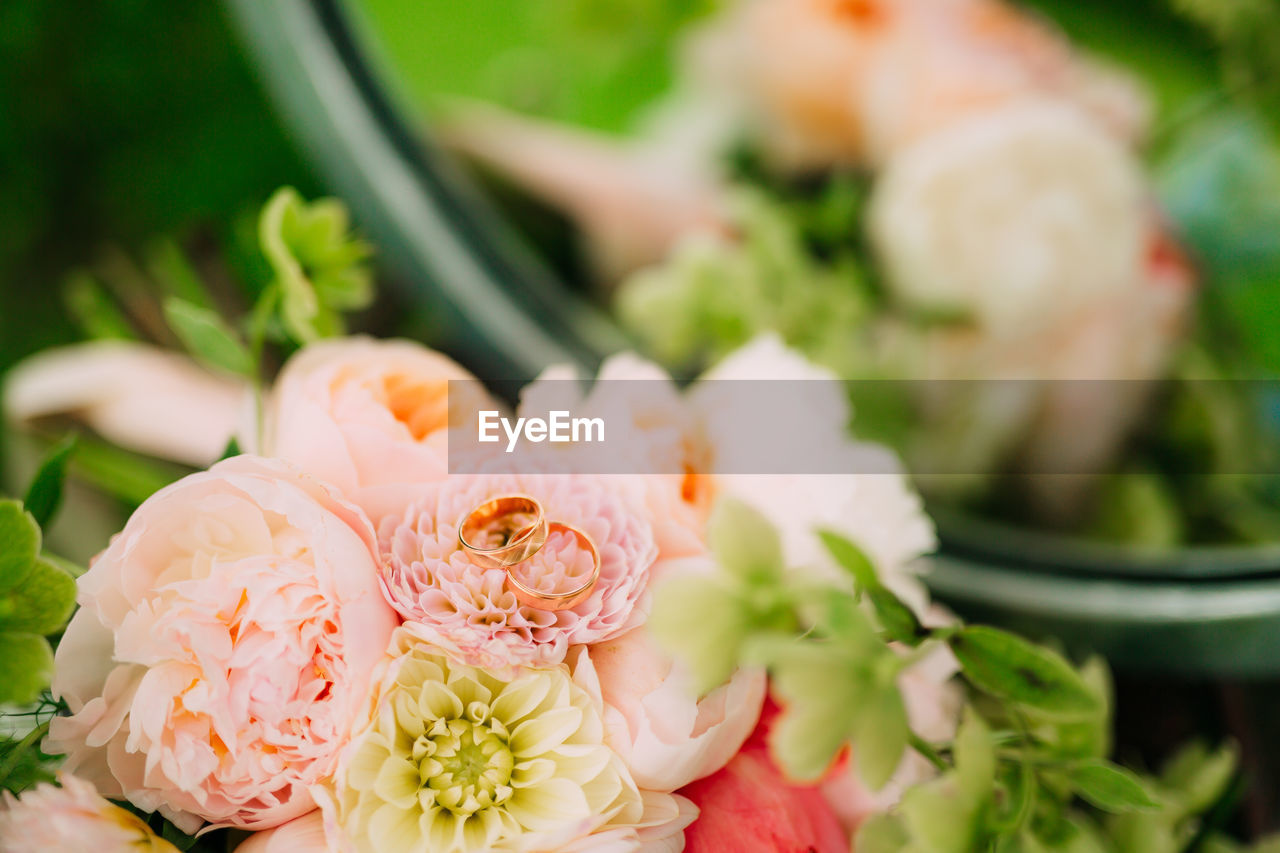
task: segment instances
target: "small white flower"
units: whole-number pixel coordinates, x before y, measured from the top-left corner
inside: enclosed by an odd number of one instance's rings
[[[964,311],[992,335],[1030,335],[1063,314],[1140,285],[1146,198],[1139,165],[1119,143],[1075,109],[1046,103],[1014,107],[937,132],[894,157],[877,185],[870,211],[869,233],[883,263],[890,288],[902,303],[919,309]]]

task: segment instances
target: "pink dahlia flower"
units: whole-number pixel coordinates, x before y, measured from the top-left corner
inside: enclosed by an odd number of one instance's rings
[[[637,608],[657,554],[653,530],[647,518],[643,477],[540,475],[459,475],[428,487],[401,517],[384,519],[379,531],[384,564],[382,581],[387,598],[405,619],[422,624],[436,642],[477,666],[495,669],[516,665],[560,663],[570,645],[596,642],[617,636],[642,621],[645,608]],[[572,608],[553,613],[521,605],[506,585],[506,571],[476,567],[458,547],[457,525],[464,515],[485,500],[504,494],[528,494],[541,502],[548,520],[575,526],[590,536],[600,553],[600,577],[589,597]],[[590,557],[572,536],[554,532],[537,554],[519,568],[523,583],[547,591],[577,587],[591,566]]]

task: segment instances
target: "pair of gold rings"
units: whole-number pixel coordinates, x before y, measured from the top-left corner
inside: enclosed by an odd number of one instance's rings
[[[483,568],[496,568],[506,571],[507,585],[521,603],[536,609],[557,611],[573,607],[589,596],[599,578],[601,563],[599,552],[590,537],[578,528],[558,522],[547,522],[539,501],[524,495],[510,495],[493,498],[482,503],[464,516],[458,526],[458,538],[461,547],[472,563]],[[551,592],[540,591],[522,582],[513,569],[533,557],[555,531],[573,535],[579,546],[591,556],[593,564],[592,571],[584,583],[570,590]]]

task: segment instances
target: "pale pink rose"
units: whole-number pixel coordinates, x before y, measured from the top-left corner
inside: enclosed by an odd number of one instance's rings
[[[736,753],[755,726],[767,690],[764,670],[746,669],[737,671],[728,683],[699,698],[687,670],[666,654],[643,626],[614,639],[592,645],[588,651],[599,678],[606,707],[606,721],[614,732],[609,741],[626,763],[640,788],[669,792],[718,770]],[[665,577],[677,572],[707,570],[709,560],[669,561],[675,564],[654,568]]]
[[[80,607],[58,647],[53,692],[66,700],[72,715],[52,720],[48,749],[67,753],[66,767],[90,780],[107,796],[127,799],[146,811],[159,810],[187,832],[205,822],[256,829],[277,825],[313,809],[310,787],[328,776],[351,731],[365,713],[371,666],[379,659],[398,620],[379,592],[375,535],[365,516],[324,484],[280,462],[241,455],[175,483],[146,501],[78,583]]]
[[[17,797],[8,792],[0,793],[0,853],[52,853],[56,851],[100,851],[104,853],[178,853],[174,846],[154,835],[145,823],[132,813],[103,799],[88,782],[64,772],[59,774],[60,787],[43,783]]]
[[[11,421],[25,422],[56,415],[70,415],[82,420],[111,442],[145,453],[197,466],[208,466],[222,455],[250,398],[245,380],[210,373],[179,353],[131,341],[94,341],[41,352],[19,363],[7,376],[4,392],[4,412]]]
[[[335,485],[377,522],[383,514],[401,511],[421,484],[442,480],[448,472],[449,381],[472,379],[471,375],[449,358],[411,341],[357,337],[318,342],[300,351],[285,366],[276,383],[266,411],[264,455],[285,459],[311,474]]]
[[[645,608],[640,605],[658,551],[647,515],[642,477],[525,474],[519,475],[456,475],[443,482],[422,486],[420,497],[399,517],[386,517],[379,530],[384,563],[383,582],[387,598],[405,619],[419,623],[434,641],[476,666],[498,669],[527,664],[553,664],[562,661],[570,645],[597,642],[620,634],[644,620]],[[539,500],[548,519],[577,527],[593,539],[601,560],[600,576],[590,596],[572,608],[554,612],[522,606],[507,587],[505,570],[479,568],[459,549],[457,525],[468,512],[491,497],[523,493]],[[521,581],[546,592],[577,588],[591,569],[591,558],[574,536],[554,531],[536,555],[521,565]]]
[[[323,815],[318,809],[271,829],[256,832],[235,848],[235,853],[327,853],[334,849],[328,842]]]

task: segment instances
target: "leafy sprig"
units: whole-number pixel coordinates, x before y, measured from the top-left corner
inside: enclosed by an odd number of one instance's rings
[[[819,533],[835,562],[846,570],[852,583],[818,582],[786,569],[777,533],[763,516],[741,503],[726,499],[716,507],[708,526],[717,572],[673,579],[658,588],[651,625],[661,641],[688,663],[700,691],[711,690],[739,666],[763,666],[769,671],[772,693],[784,710],[771,734],[771,754],[790,778],[818,781],[849,745],[857,774],[870,789],[879,789],[894,775],[909,749],[921,754],[937,769],[936,777],[908,788],[895,808],[863,824],[855,848],[862,853],[965,853],[969,851],[1070,851],[1180,853],[1194,838],[1229,847],[1202,824],[1200,815],[1224,797],[1235,776],[1235,751],[1230,745],[1215,751],[1194,744],[1175,757],[1159,776],[1145,775],[1110,761],[1110,683],[1105,664],[1094,658],[1077,667],[1056,651],[997,628],[953,622],[930,627],[882,582],[862,549],[834,530]],[[898,678],[919,659],[944,648],[954,656],[965,703],[954,739],[936,744],[912,729]]]

